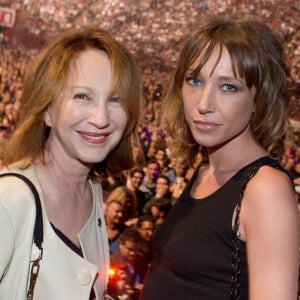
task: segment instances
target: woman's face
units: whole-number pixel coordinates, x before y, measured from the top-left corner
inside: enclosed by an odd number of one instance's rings
[[[79,161],[85,163],[95,163],[103,161],[112,149],[116,147],[122,137],[128,120],[125,112],[119,101],[118,95],[111,94],[112,82],[112,73],[110,61],[106,53],[99,50],[86,50],[78,55],[71,66],[70,76],[68,80],[68,85],[60,99],[51,104],[45,115],[45,123],[51,127],[50,135],[48,141],[48,147],[55,156],[64,161],[71,160]]]
[[[249,123],[254,107],[255,88],[248,89],[244,79],[234,76],[232,69],[230,56],[226,48],[224,48],[219,63],[214,67],[219,55],[219,48],[216,47],[211,56],[200,72],[199,76],[193,76],[192,72],[196,67],[199,62],[201,55],[186,73],[183,85],[182,93],[185,117],[188,125],[194,138],[197,143],[206,147],[218,147],[233,140],[239,140],[248,139],[251,135]]]

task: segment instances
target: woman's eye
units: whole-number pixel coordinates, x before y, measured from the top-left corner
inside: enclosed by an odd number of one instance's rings
[[[115,96],[111,96],[109,99],[109,102],[118,103],[120,103],[120,98],[118,96],[114,95]]]
[[[77,93],[79,94],[75,94],[74,97],[74,98],[84,100],[89,100],[90,99],[89,95],[82,93]]]
[[[185,79],[185,80],[189,85],[194,86],[200,86],[202,85],[202,81],[198,78],[193,76],[187,76]]]
[[[226,92],[235,92],[237,91],[237,87],[231,84],[224,84],[222,87],[222,89]]]

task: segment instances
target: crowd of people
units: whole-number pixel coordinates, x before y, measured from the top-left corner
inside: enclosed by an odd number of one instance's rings
[[[61,30],[71,27],[79,27],[83,24],[97,24],[103,28],[108,30],[132,52],[138,60],[142,69],[145,97],[149,105],[146,109],[148,120],[145,125],[151,127],[153,122],[158,122],[159,112],[155,111],[155,101],[159,99],[165,90],[171,71],[174,67],[178,53],[185,36],[201,16],[210,15],[233,15],[238,12],[239,16],[249,17],[254,16],[263,20],[274,28],[281,38],[286,47],[292,66],[292,76],[295,81],[292,100],[290,106],[290,117],[296,121],[300,120],[299,100],[300,96],[300,60],[299,7],[296,0],[243,1],[236,0],[200,1],[185,2],[176,0],[160,1],[153,0],[135,1],[130,0],[116,1],[100,1],[90,0],[72,1],[58,0],[37,1],[3,0],[0,4],[14,8],[17,12],[16,28],[18,32],[13,33],[9,32],[9,38],[4,37],[1,49],[2,64],[10,64],[1,66],[2,73],[9,69],[13,70],[12,78],[1,78],[2,87],[0,93],[3,98],[3,85],[10,87],[12,94],[18,87],[13,86],[15,74],[23,75],[24,67],[29,57],[34,58],[34,50],[30,49],[30,42],[39,39],[40,45]],[[26,41],[25,49],[18,41],[22,39]],[[18,19],[22,25],[18,27]],[[14,39],[14,33],[19,39]]]
[[[198,19],[208,14],[217,15],[234,15],[238,12],[239,16],[249,17],[254,16],[259,18],[270,24],[278,33],[285,44],[292,64],[292,74],[296,82],[295,95],[291,104],[290,114],[292,118],[299,120],[300,74],[300,57],[299,48],[300,44],[299,23],[299,6],[295,0],[245,1],[234,0],[202,1],[195,1],[185,2],[177,0],[161,1],[152,0],[138,1],[127,0],[119,1],[80,1],[78,5],[76,1],[56,1],[50,0],[38,6],[29,4],[31,20],[28,30],[37,30],[43,37],[50,36],[61,28],[74,26],[74,19],[76,25],[91,23],[99,24],[103,28],[109,30],[116,38],[127,46],[138,59],[143,70],[145,85],[147,100],[152,101],[156,91],[165,88],[165,84],[168,80],[170,71],[174,66],[180,47],[185,36],[196,23]],[[36,20],[43,23],[35,24]]]
[[[104,214],[106,219],[112,265],[109,288],[112,295],[138,299],[147,268],[152,260],[152,243],[153,233],[163,222],[192,176],[195,169],[203,159],[200,150],[196,161],[192,166],[186,157],[172,155],[172,150],[168,146],[168,138],[160,126],[161,101],[185,36],[201,16],[210,15],[233,15],[237,13],[241,16],[248,17],[255,16],[272,26],[281,38],[289,57],[294,83],[292,91],[292,100],[289,107],[290,118],[300,122],[300,8],[297,0],[242,1],[238,0],[190,1],[169,0],[165,1],[148,0],[138,1],[133,0],[113,1],[82,0],[78,1],[57,0],[37,1],[16,1],[1,1],[1,5],[15,8],[25,21],[21,33],[27,37],[26,41],[39,39],[41,45],[58,32],[69,27],[79,27],[83,24],[96,24],[112,33],[116,39],[126,45],[138,60],[142,71],[144,97],[146,101],[143,118],[138,128],[139,140],[142,147],[134,146],[135,168],[114,174],[104,173],[101,179],[104,192]],[[37,51],[36,45],[24,44],[14,37],[13,31],[3,32],[0,50],[0,156],[17,123],[22,94],[22,80],[27,70],[26,65],[34,59]],[[296,190],[300,193],[300,130],[291,127],[287,132],[281,161],[283,166],[290,174],[296,186]]]

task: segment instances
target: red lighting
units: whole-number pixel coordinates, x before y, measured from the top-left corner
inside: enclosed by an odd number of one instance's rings
[[[116,269],[110,268],[109,267],[108,274],[110,278],[113,278],[116,274]]]

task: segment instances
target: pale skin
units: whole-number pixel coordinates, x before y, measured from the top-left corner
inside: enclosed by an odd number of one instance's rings
[[[200,171],[191,191],[193,197],[201,199],[217,190],[233,176],[240,169],[251,162],[267,154],[263,148],[253,139],[249,125],[251,115],[255,109],[254,100],[256,88],[248,89],[243,79],[234,77],[228,51],[224,48],[221,59],[213,73],[211,73],[219,52],[216,48],[198,76],[190,76],[193,66],[186,76],[182,91],[185,117],[194,138],[198,143],[206,147],[208,154],[208,164],[203,166]],[[297,206],[293,189],[289,180],[285,174],[268,166],[263,166],[248,184],[243,199],[240,216],[240,238],[246,242],[249,274],[249,300],[255,300],[268,299],[273,300],[296,299],[298,284],[298,273],[299,259],[298,255],[299,235],[299,224]]]
[[[51,104],[45,114],[45,123],[52,128],[46,146],[46,164],[36,162],[36,171],[42,189],[46,207],[47,215],[50,221],[60,230],[76,245],[80,247],[78,235],[90,217],[92,210],[93,202],[91,186],[88,180],[88,176],[90,169],[94,163],[103,161],[111,150],[118,144],[124,132],[127,122],[127,116],[116,95],[111,92],[112,73],[109,59],[105,52],[97,50],[86,50],[78,55],[71,65],[71,71],[69,81],[65,91],[57,101]]]

